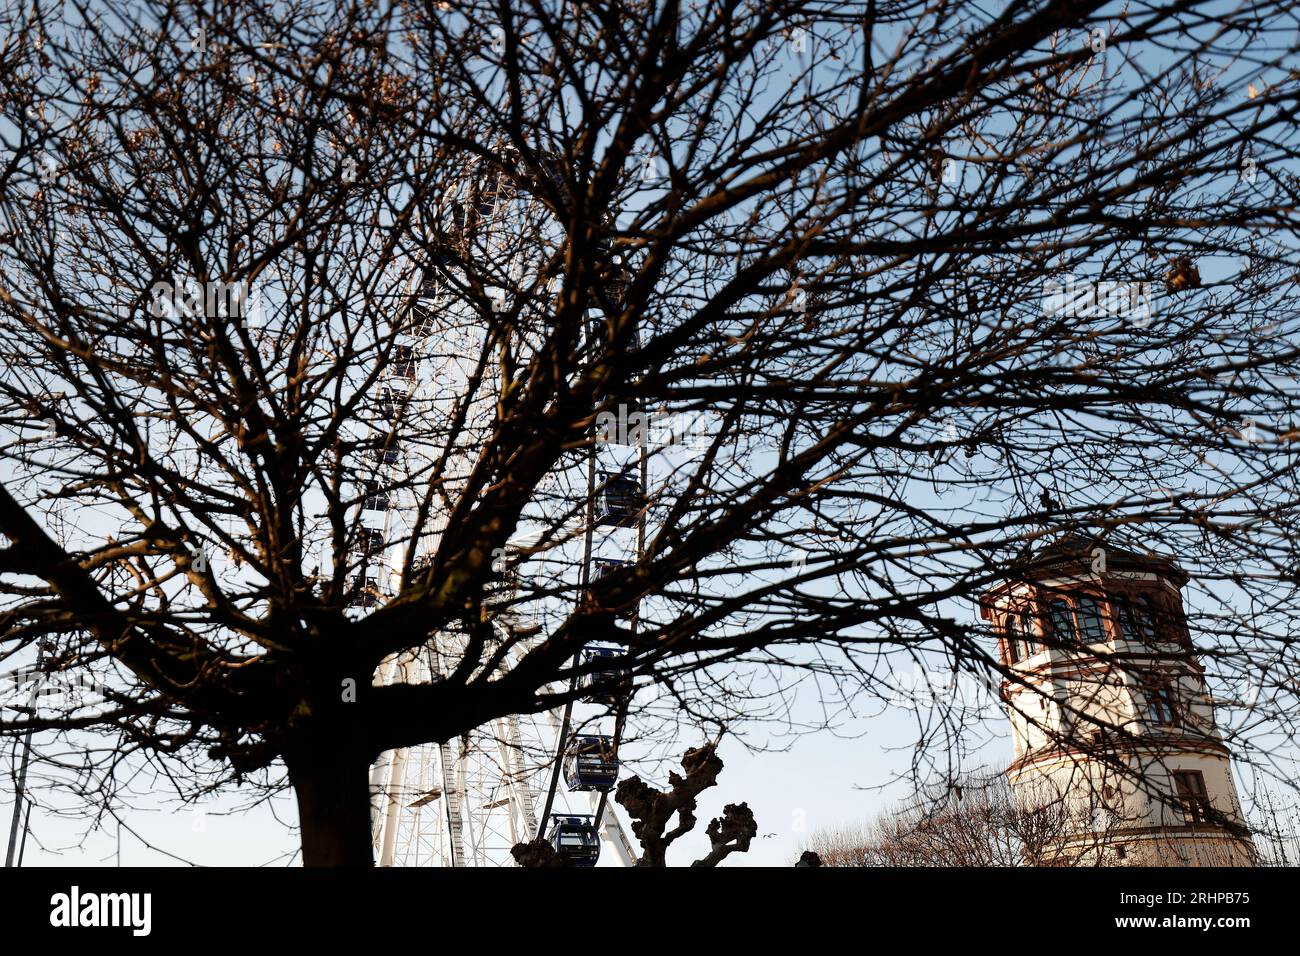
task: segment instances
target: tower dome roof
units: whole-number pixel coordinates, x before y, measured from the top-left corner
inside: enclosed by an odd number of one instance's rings
[[[1150,571],[1172,579],[1181,587],[1190,578],[1173,558],[1125,541],[1113,532],[1093,534],[1073,531],[1064,534],[1036,549],[1031,556],[1034,570],[1039,573],[1065,566],[1092,562],[1098,549],[1103,551],[1108,566],[1115,565],[1128,568]]]

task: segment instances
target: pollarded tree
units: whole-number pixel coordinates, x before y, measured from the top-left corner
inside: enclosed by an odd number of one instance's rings
[[[1045,0],[994,13],[968,3],[620,2],[605,5],[444,3],[106,3],[85,20],[74,10],[7,12],[0,62],[3,370],[0,374],[3,661],[59,674],[95,683],[98,704],[6,710],[4,734],[37,732],[42,765],[100,812],[116,805],[124,767],[144,759],[185,796],[231,784],[296,791],[306,864],[369,862],[367,767],[383,750],[450,739],[497,716],[561,706],[581,692],[576,652],[592,639],[616,637],[627,650],[612,664],[698,723],[784,715],[781,699],[800,681],[835,703],[888,693],[894,662],[1000,673],[967,599],[1026,564],[1043,535],[1080,526],[1124,529],[1236,590],[1195,623],[1225,676],[1267,675],[1258,711],[1289,735],[1295,592],[1294,348],[1294,16],[1269,3],[1125,5]],[[647,529],[639,559],[583,589],[572,554],[595,505],[579,478],[600,440],[645,444]],[[434,647],[437,679],[373,681],[383,663]],[[357,514],[398,501],[402,517],[376,533]],[[609,612],[637,608],[637,630],[610,630]],[[520,570],[515,592],[495,585],[502,566]],[[958,730],[968,714],[954,706],[938,725]]]
[[[723,765],[715,741],[689,750],[682,756],[680,763],[685,776],[670,771],[667,790],[658,790],[636,776],[619,781],[615,797],[632,818],[632,832],[642,848],[636,864],[642,867],[666,867],[666,852],[672,843],[694,830],[697,824],[697,799],[701,792],[716,785]],[[715,867],[733,853],[747,852],[757,833],[757,822],[747,803],[726,804],[721,815],[712,819],[705,830],[710,844],[709,852],[692,863],[691,867]],[[543,838],[515,845],[511,852],[521,866],[550,867],[562,865],[559,855]]]

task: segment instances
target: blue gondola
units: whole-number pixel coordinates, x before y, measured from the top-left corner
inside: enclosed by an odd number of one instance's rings
[[[354,551],[363,558],[373,558],[381,555],[386,546],[384,533],[382,529],[373,528],[362,525],[357,528],[357,541]]]
[[[496,209],[499,194],[498,187],[495,183],[490,183],[483,187],[477,189],[474,201],[474,212],[479,220],[487,220],[492,217]]]
[[[566,783],[571,791],[607,791],[617,783],[619,766],[612,738],[607,736],[576,736],[570,739],[564,758],[564,767]]]
[[[592,581],[597,580],[622,568],[630,566],[632,562],[618,559],[597,558],[592,561]],[[584,602],[590,608],[600,608],[593,595],[589,589],[585,595]],[[631,615],[632,610],[628,609],[614,612],[620,617],[626,618]],[[587,639],[602,640],[617,642],[614,638],[602,635],[598,637],[593,636]]]
[[[379,482],[372,480],[362,480],[362,486],[364,494],[362,510],[375,511],[386,511],[389,506],[389,496],[386,491],[380,490]]]
[[[417,294],[420,299],[434,299],[438,298],[440,288],[442,284],[442,276],[430,266],[421,277]]]
[[[397,345],[394,349],[393,355],[387,370],[392,377],[412,380],[416,379],[417,361],[414,355],[413,347],[406,345]]]
[[[593,560],[593,577],[597,579],[601,578],[622,568],[630,566],[632,562],[621,559],[597,558]]]
[[[547,840],[565,865],[579,867],[594,867],[599,858],[600,850],[600,840],[595,827],[593,817],[584,815],[554,816]]]
[[[601,490],[595,511],[595,523],[608,525],[615,528],[629,528],[636,523],[646,499],[641,495],[641,483],[633,476],[626,473],[613,473],[603,472]]]
[[[450,218],[453,232],[458,236],[464,234],[467,224],[467,219],[464,204],[459,201],[453,200],[450,204],[449,208]]]
[[[385,385],[381,387],[378,394],[377,409],[379,416],[386,422],[394,425],[399,423],[409,396],[404,390]]]
[[[602,473],[602,482],[597,503],[596,518],[597,524],[615,527],[634,527],[644,503],[644,499],[640,483],[636,477],[623,473]]]
[[[605,345],[607,333],[606,318],[597,310],[593,309],[587,328],[586,336],[588,348],[595,350],[603,350]],[[641,346],[641,336],[639,323],[634,325],[624,344],[624,352],[633,353],[639,350]],[[622,294],[624,288],[610,288],[609,295],[614,296]]]
[[[417,293],[418,299],[439,299],[441,290],[446,286],[447,277],[456,264],[456,259],[450,248],[445,245],[440,245],[430,254],[420,277]]]
[[[567,189],[567,179],[564,164],[556,157],[543,154],[538,159],[538,167],[543,178],[549,186],[560,197],[565,197]]]
[[[616,253],[609,256],[608,260],[599,267],[609,301],[617,308],[621,308],[634,275],[624,262],[622,255]],[[639,347],[637,331],[634,329],[629,345],[630,350],[634,351]]]
[[[380,602],[381,594],[376,578],[372,575],[367,574],[355,578],[353,584],[356,590],[350,602],[351,606],[356,607],[370,608],[378,606]]]
[[[581,665],[585,668],[594,667],[599,669],[583,678],[583,688],[587,693],[586,701],[593,703],[615,704],[628,693],[630,682],[630,672],[624,667],[609,667],[611,663],[623,657],[626,652],[625,647],[595,646],[582,649],[580,657]]]
[[[409,311],[407,320],[401,330],[406,334],[418,338],[425,338],[437,331],[437,317],[434,311],[419,305],[412,305]],[[428,297],[433,297],[431,292]]]
[[[520,586],[520,577],[518,567],[512,564],[498,570],[494,568],[485,586],[485,597],[491,604],[504,604],[509,602],[518,594]]]

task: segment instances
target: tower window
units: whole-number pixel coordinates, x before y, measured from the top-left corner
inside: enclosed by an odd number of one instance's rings
[[[1146,700],[1148,721],[1154,726],[1162,726],[1175,727],[1179,726],[1178,710],[1172,685],[1167,681],[1157,679],[1148,684],[1144,691]]]
[[[1034,638],[1034,619],[1027,614],[1021,614],[1021,657],[1034,657],[1039,651],[1039,645]]]
[[[1021,634],[1019,618],[1014,615],[1008,615],[1006,622],[1005,638],[1008,660],[1013,664],[1018,662],[1021,658],[1020,649]]]
[[[1020,622],[1021,654],[1022,658],[1032,657],[1039,649],[1038,645],[1034,638],[1033,625],[1031,615],[1026,613],[1021,615]]]
[[[1151,611],[1152,605],[1149,596],[1144,595],[1142,600],[1138,602],[1121,598],[1116,600],[1124,639],[1135,642],[1154,642],[1155,634]]]
[[[1049,605],[1049,618],[1053,635],[1059,643],[1068,646],[1078,645],[1079,637],[1076,627],[1073,614],[1069,605],[1064,599],[1053,599]]]
[[[1086,643],[1103,643],[1106,639],[1105,630],[1102,618],[1101,607],[1097,599],[1090,595],[1080,595],[1077,599],[1077,612],[1079,625]]]
[[[1174,771],[1173,776],[1176,793],[1183,812],[1185,822],[1189,825],[1203,824],[1211,821],[1212,811],[1203,775],[1200,771]]]
[[[1148,592],[1139,596],[1139,627],[1145,627],[1148,640],[1155,641],[1163,639],[1162,633],[1163,629],[1162,624],[1163,615],[1154,596]]]
[[[1033,636],[1031,619],[1028,614],[1016,615],[1007,615],[1006,622],[1006,642],[1009,661],[1013,664],[1032,656],[1037,652],[1038,648]]]

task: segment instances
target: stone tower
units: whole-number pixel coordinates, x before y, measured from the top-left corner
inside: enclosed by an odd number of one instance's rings
[[[1231,755],[1215,725],[1213,706],[1183,612],[1182,589],[1189,577],[1170,559],[1115,547],[1073,534],[1039,552],[1031,573],[998,586],[983,596],[980,615],[997,630],[999,655],[1010,672],[1001,687],[1013,729],[1015,758],[1007,772],[1017,800],[1030,807],[1053,807],[1061,828],[1045,854],[1048,862],[1119,865],[1174,866],[1252,865],[1256,851],[1244,823],[1231,771]]]

